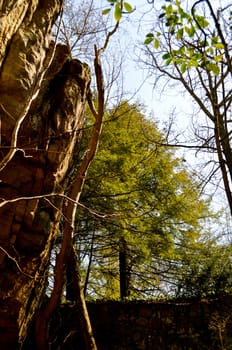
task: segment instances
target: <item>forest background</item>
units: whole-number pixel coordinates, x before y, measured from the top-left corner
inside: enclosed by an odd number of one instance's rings
[[[1,108],[0,217],[0,341],[3,348],[21,348],[27,337],[41,350],[50,349],[50,322],[63,302],[65,308],[77,308],[80,330],[86,349],[97,349],[86,300],[119,299],[118,305],[127,305],[120,300],[194,297],[200,301],[231,291],[231,217],[232,213],[231,84],[232,65],[231,42],[232,15],[230,3],[205,0],[191,1],[144,1],[145,5],[116,0],[101,1],[93,0],[74,2],[58,0],[36,1],[0,1],[1,17],[1,65],[0,84]],[[149,106],[144,95],[154,96],[154,106]],[[63,340],[73,332],[69,329]]]
[[[129,13],[123,13],[116,35],[111,38],[108,49],[104,54],[103,65],[107,95],[105,119],[98,152],[90,168],[81,199],[82,208],[78,208],[75,239],[78,254],[81,262],[85,294],[87,298],[146,298],[161,296],[202,296],[224,292],[231,289],[231,254],[230,233],[231,219],[216,156],[210,147],[211,135],[203,134],[208,124],[200,125],[197,120],[205,118],[203,113],[178,83],[161,73],[150,63],[148,55],[153,56],[143,41],[157,40],[150,33],[158,24],[163,2],[154,2],[142,4],[135,1],[130,3]],[[60,40],[70,45],[73,56],[86,61],[91,67],[94,44],[102,42],[102,32],[112,29],[115,22],[113,11],[108,11],[118,2],[114,1],[96,3],[92,1],[85,3],[75,1],[76,8],[67,0]],[[87,113],[88,126],[85,133],[86,136],[91,125],[91,116]],[[80,23],[86,16],[88,12],[88,21]],[[72,299],[67,288],[67,298]],[[186,7],[191,8],[190,1]],[[76,28],[82,28],[82,32]]]

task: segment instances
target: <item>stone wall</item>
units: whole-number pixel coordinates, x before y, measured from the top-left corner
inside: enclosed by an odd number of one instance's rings
[[[232,294],[209,300],[196,301],[198,300],[152,301],[148,302],[140,301],[121,302],[117,301],[99,302],[88,304],[89,311],[98,347],[98,350],[172,350],[180,349],[187,350],[203,350],[232,349],[232,322],[231,318],[232,304]],[[62,305],[52,325],[52,332],[54,335],[51,339],[52,345],[51,349],[84,349],[80,336],[78,318],[78,311],[75,306],[69,305]]]

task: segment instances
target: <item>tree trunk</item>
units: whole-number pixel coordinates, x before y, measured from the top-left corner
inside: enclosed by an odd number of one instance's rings
[[[129,254],[129,249],[126,240],[122,237],[120,241],[119,254],[119,264],[120,284],[120,299],[124,299],[130,296],[130,277],[131,271]]]
[[[72,277],[72,296],[75,297],[75,300],[79,316],[80,314],[80,323],[83,339],[84,337],[85,350],[93,350],[97,349],[90,321],[89,320],[87,307],[85,301],[84,290],[81,281],[79,265],[75,252],[73,247],[72,247],[69,254],[68,259],[68,263]]]
[[[16,349],[18,344],[24,341],[31,321],[42,300],[46,286],[49,261],[52,245],[58,233],[63,203],[62,196],[69,173],[76,144],[80,141],[81,130],[83,123],[83,113],[90,80],[88,67],[76,60],[70,60],[67,47],[50,42],[50,34],[52,26],[62,8],[63,0],[30,0],[26,1],[14,0],[0,1],[0,36],[1,40],[0,55],[0,116],[1,120],[0,187],[0,287],[0,339],[1,349]]]

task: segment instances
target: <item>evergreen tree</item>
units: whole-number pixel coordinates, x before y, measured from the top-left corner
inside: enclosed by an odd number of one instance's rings
[[[80,248],[82,265],[87,277],[85,289],[88,296],[110,298],[136,296],[155,296],[161,288],[163,294],[168,289],[166,281],[167,275],[163,272],[176,269],[175,261],[179,259],[180,250],[178,248],[186,241],[190,244],[194,245],[204,232],[204,224],[212,215],[209,209],[209,204],[200,197],[200,186],[192,174],[187,171],[183,159],[178,158],[173,150],[163,146],[163,135],[158,129],[155,122],[144,117],[141,106],[124,101],[116,108],[109,109],[105,118],[99,150],[91,166],[81,199],[84,208],[79,208],[77,218],[76,241]],[[172,283],[172,278],[169,274],[168,284]]]

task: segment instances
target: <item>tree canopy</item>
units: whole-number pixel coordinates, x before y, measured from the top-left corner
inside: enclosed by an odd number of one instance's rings
[[[90,297],[119,297],[120,289],[120,284],[126,291],[124,296],[145,297],[168,293],[168,289],[177,290],[177,286],[181,279],[178,275],[181,269],[180,265],[186,264],[190,254],[184,251],[198,251],[202,250],[200,241],[211,234],[204,226],[216,216],[209,210],[209,204],[201,196],[201,187],[195,176],[187,171],[184,160],[176,156],[175,151],[164,146],[163,134],[159,131],[155,122],[146,118],[141,106],[123,100],[120,105],[107,110],[103,127],[101,140],[97,154],[90,168],[81,199],[83,207],[78,210],[75,240],[79,247],[86,283],[85,290]]]

